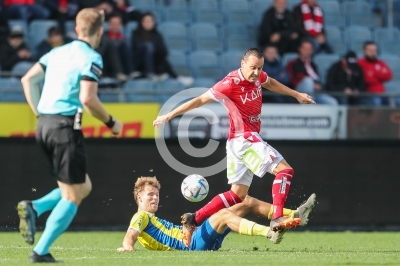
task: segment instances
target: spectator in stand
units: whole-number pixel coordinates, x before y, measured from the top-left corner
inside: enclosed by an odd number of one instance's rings
[[[63,37],[61,30],[57,27],[51,27],[48,31],[48,38],[37,45],[36,50],[35,58],[36,57],[37,61],[45,54],[49,52],[55,47],[57,47],[69,42],[73,40],[66,38]]]
[[[264,47],[269,44],[272,44],[278,47],[279,53],[281,55],[288,52],[292,52],[296,51],[296,46],[298,42],[298,38],[299,36],[295,29],[293,20],[292,16],[290,12],[287,8],[287,4],[286,0],[274,0],[273,6],[266,10],[263,16],[262,22],[259,27],[259,31],[258,42],[259,47]]]
[[[33,60],[30,51],[28,47],[23,41],[23,37],[24,35],[22,29],[13,28],[10,33],[7,42],[0,46],[0,57],[1,67],[3,71],[11,71],[12,69],[17,63],[25,61],[32,62]]]
[[[120,15],[116,13],[109,16],[108,25],[109,25],[108,30],[106,34],[114,44],[117,49],[120,60],[122,64],[124,74],[128,75],[132,73],[132,65],[130,53],[125,37],[123,33],[123,28],[122,19]]]
[[[392,78],[392,72],[385,62],[377,58],[377,53],[378,48],[375,42],[371,41],[364,42],[363,48],[364,58],[358,60],[358,64],[359,64],[363,71],[365,84],[366,86],[366,91],[374,95],[370,97],[370,103],[374,106],[381,106],[386,103],[387,100],[386,97],[379,96],[380,94],[384,94],[385,91],[384,82],[390,81]]]
[[[8,20],[11,19],[19,19],[23,20],[27,23],[34,19],[47,19],[51,13],[45,7],[39,4],[35,3],[35,0],[4,0],[3,3],[5,9],[4,13]]]
[[[101,38],[100,46],[95,50],[103,57],[103,77],[116,78],[120,82],[126,81],[128,77],[124,74],[123,65],[120,59],[117,48],[111,39],[104,33]]]
[[[270,44],[265,47],[264,52],[264,63],[263,70],[271,77],[277,80],[286,86],[290,86],[290,80],[289,75],[287,71],[281,62],[278,58],[278,51],[275,46]],[[263,95],[263,101],[269,102],[284,103],[290,102],[288,98],[292,98],[281,95],[270,95],[266,90],[262,90],[267,92],[267,94]]]
[[[338,99],[339,103],[343,105],[356,105],[365,103],[364,98],[359,97],[359,92],[365,92],[365,86],[363,72],[361,68],[358,64],[356,55],[354,51],[349,51],[342,59],[335,63],[331,66],[328,72],[327,83],[327,91],[334,92],[342,92],[345,96],[334,95],[336,99]]]
[[[293,60],[288,63],[287,67],[290,77],[292,87],[299,92],[306,93],[310,95],[318,105],[319,104],[338,105],[337,100],[333,97],[329,95],[321,93],[323,88],[318,73],[317,65],[313,62],[311,57],[313,53],[313,46],[311,42],[305,39],[300,45],[299,50],[299,58]]]
[[[173,70],[167,59],[168,52],[162,36],[157,30],[154,15],[149,12],[143,14],[142,18],[137,29],[133,31],[131,42],[133,69],[133,73],[132,77],[135,78],[143,75],[152,79],[154,83],[164,80],[169,76],[177,80],[186,86],[190,86],[193,82],[193,78],[178,76]]]
[[[10,31],[8,24],[4,16],[2,16],[2,11],[0,11],[0,46],[8,41],[7,40],[7,39],[9,35]]]
[[[296,29],[299,34],[301,39],[310,41],[313,45],[315,53],[325,52],[328,53],[333,53],[333,50],[327,41],[324,29],[323,18],[324,20],[322,9],[318,5],[316,0],[303,0],[300,4],[294,8],[293,13],[294,20]]]
[[[80,9],[91,7],[94,7],[99,9],[104,10],[107,21],[111,14],[118,13],[122,17],[124,24],[129,21],[140,21],[141,13],[137,10],[136,10],[134,6],[130,6],[128,0],[80,0]]]
[[[65,34],[65,22],[68,20],[73,20],[75,17],[78,11],[78,0],[45,0],[45,5],[50,11],[50,19],[53,19],[58,21],[59,25],[59,29],[61,30],[62,34]]]

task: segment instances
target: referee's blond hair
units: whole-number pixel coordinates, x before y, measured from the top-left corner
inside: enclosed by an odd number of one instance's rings
[[[102,10],[97,9],[93,8],[84,8],[77,14],[76,19],[76,26],[77,26],[79,30],[79,34],[83,37],[89,37],[95,35],[99,28],[103,26],[104,18],[105,18],[104,11]]]

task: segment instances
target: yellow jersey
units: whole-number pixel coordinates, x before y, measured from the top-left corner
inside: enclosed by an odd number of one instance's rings
[[[182,226],[177,226],[172,223],[160,218],[156,217],[154,214],[142,211],[134,214],[133,218],[131,220],[129,228],[139,231],[139,235],[137,239],[141,245],[147,249],[154,250],[160,250],[164,251],[169,250],[189,250],[185,246],[182,241]]]

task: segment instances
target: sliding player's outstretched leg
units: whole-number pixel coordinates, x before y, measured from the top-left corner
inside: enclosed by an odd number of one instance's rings
[[[181,222],[183,226],[183,237],[185,246],[189,247],[190,243],[192,234],[196,227],[213,214],[224,208],[227,208],[234,205],[242,202],[242,198],[245,198],[248,190],[248,185],[232,185],[232,189],[223,193],[221,193],[214,197],[210,202],[200,209],[194,213],[186,213],[181,216]]]
[[[309,198],[294,211],[294,217],[296,218],[300,218],[301,220],[300,226],[304,226],[308,224],[309,219],[309,215],[314,207],[316,202],[316,195],[314,192]]]

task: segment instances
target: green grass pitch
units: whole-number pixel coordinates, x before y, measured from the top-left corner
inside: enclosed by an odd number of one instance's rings
[[[55,258],[63,260],[63,265],[175,265],[220,265],[280,265],[400,265],[400,233],[395,232],[387,233],[355,233],[351,232],[335,233],[309,232],[290,232],[286,234],[282,243],[278,245],[273,244],[263,237],[248,237],[232,233],[228,235],[219,251],[207,252],[149,251],[144,249],[137,243],[135,247],[136,251],[128,253],[120,253],[116,252],[122,241],[125,232],[68,232],[60,237],[51,250]],[[28,265],[28,256],[31,251],[31,247],[24,243],[21,236],[16,231],[7,233],[0,233],[0,265]]]

